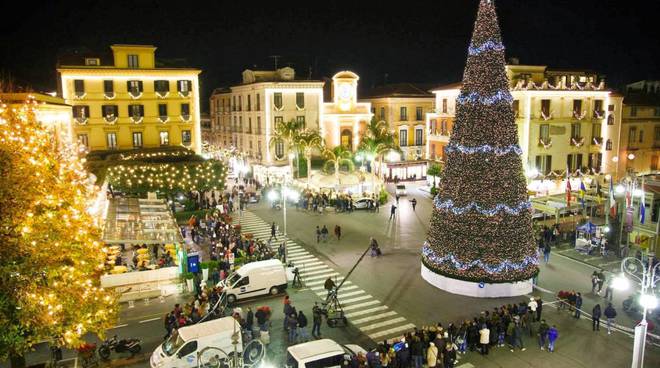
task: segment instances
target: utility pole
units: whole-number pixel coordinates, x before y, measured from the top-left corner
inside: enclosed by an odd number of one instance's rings
[[[275,71],[276,70],[278,69],[278,59],[282,57],[279,55],[272,55],[268,57],[271,58],[274,60]]]

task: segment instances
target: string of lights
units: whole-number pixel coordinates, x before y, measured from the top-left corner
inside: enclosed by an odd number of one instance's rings
[[[501,42],[497,42],[490,40],[478,46],[474,46],[472,43],[468,49],[468,53],[471,57],[479,54],[483,52],[492,51],[504,51],[504,46]]]
[[[479,260],[475,260],[468,262],[461,262],[457,257],[452,254],[448,254],[444,256],[438,256],[428,244],[425,244],[422,249],[422,255],[427,261],[437,265],[445,263],[449,263],[454,268],[458,270],[465,271],[476,267],[491,275],[499,274],[510,270],[517,271],[524,270],[530,266],[537,266],[539,263],[538,257],[534,256],[527,256],[521,262],[516,262],[506,259],[503,261],[496,264],[490,264]]]
[[[498,156],[500,156],[514,152],[518,155],[522,155],[522,149],[516,144],[511,145],[504,147],[490,146],[492,145],[473,146],[473,147],[461,145],[456,143],[450,143],[445,149],[445,153],[459,152],[464,154],[487,153],[493,153]]]
[[[511,206],[504,204],[499,204],[492,208],[485,208],[474,202],[470,202],[468,205],[462,206],[455,206],[454,202],[451,200],[442,201],[438,195],[434,201],[435,208],[442,210],[447,210],[452,212],[455,214],[462,214],[472,210],[487,216],[493,216],[501,212],[505,212],[509,214],[517,215],[524,211],[529,211],[531,208],[531,202],[528,201],[522,202],[516,206],[511,207]]]
[[[471,92],[467,93],[461,92],[457,98],[457,102],[460,104],[479,103],[485,105],[490,105],[505,101],[510,104],[513,102],[513,98],[508,89],[500,90],[496,92],[492,95],[488,95],[484,96],[477,92]]]

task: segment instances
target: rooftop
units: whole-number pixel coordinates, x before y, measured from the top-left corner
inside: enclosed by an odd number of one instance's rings
[[[433,85],[427,84],[401,83],[391,84],[375,87],[365,93],[361,98],[368,98],[391,97],[397,98],[412,97],[433,97],[433,94],[429,92],[429,91]]]

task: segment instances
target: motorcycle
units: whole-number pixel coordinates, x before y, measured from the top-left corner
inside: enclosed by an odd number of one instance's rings
[[[139,339],[135,338],[124,339],[118,340],[117,335],[116,335],[111,338],[104,341],[99,348],[98,352],[100,357],[104,360],[109,360],[112,349],[117,353],[123,353],[128,352],[132,358],[141,351],[141,342]]]

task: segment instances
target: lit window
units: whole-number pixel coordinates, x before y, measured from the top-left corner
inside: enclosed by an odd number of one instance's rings
[[[169,145],[169,132],[165,131],[161,131],[159,132],[160,144],[161,146],[165,146]]]
[[[126,57],[128,58],[128,68],[139,68],[139,60],[138,55],[134,54],[130,54]]]
[[[186,146],[192,145],[191,144],[191,140],[192,142],[191,135],[191,131],[189,130],[183,130],[182,133],[182,144]]]
[[[116,133],[112,132],[111,133],[107,133],[107,148],[111,150],[116,149],[117,147],[117,140]]]
[[[140,148],[143,146],[142,139],[142,132],[133,132],[132,137],[133,135],[133,148]]]

